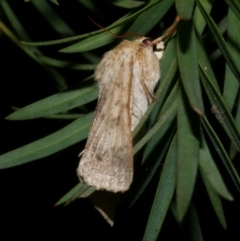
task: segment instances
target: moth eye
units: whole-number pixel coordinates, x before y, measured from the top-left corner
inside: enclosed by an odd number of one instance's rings
[[[152,40],[150,39],[144,39],[142,42],[144,45],[148,47],[152,42]]]

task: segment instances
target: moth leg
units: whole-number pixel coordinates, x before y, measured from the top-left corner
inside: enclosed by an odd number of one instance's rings
[[[78,157],[82,156],[84,152],[84,150],[81,152],[80,152]]]
[[[145,83],[143,79],[140,79],[141,85],[142,83],[143,88],[149,99],[151,99],[152,102],[158,102],[158,99],[155,98],[149,90]]]
[[[148,49],[139,49],[136,55],[136,57],[138,61],[138,67],[140,70],[140,74],[141,72],[139,80],[148,99],[149,103],[158,101],[153,95],[152,91],[155,86],[156,78],[156,68],[159,69],[159,63],[155,55]],[[158,81],[160,76],[158,76],[157,81]]]

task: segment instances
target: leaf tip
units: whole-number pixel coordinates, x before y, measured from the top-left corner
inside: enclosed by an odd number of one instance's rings
[[[203,116],[205,115],[203,111],[195,107],[193,107],[193,109],[198,115]]]
[[[234,198],[230,193],[227,198],[228,201],[234,201]]]

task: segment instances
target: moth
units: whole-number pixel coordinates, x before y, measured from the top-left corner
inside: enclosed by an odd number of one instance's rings
[[[138,38],[132,41],[125,40],[113,49],[105,54],[97,67],[95,71],[95,78],[98,82],[99,86],[99,97],[96,111],[84,151],[80,155],[82,154],[79,165],[77,169],[77,173],[80,180],[89,185],[94,186],[99,190],[106,190],[112,192],[123,192],[129,189],[133,178],[133,159],[132,132],[148,108],[149,104],[154,100],[153,91],[160,78],[160,60],[162,59],[164,48],[164,44],[162,40],[165,36],[163,36],[153,41],[146,37]]]

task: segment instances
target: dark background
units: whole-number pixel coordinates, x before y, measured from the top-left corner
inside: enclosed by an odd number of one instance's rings
[[[25,240],[51,239],[56,240],[60,238],[84,240],[140,240],[143,235],[157,184],[157,179],[152,181],[149,186],[133,208],[129,210],[126,206],[120,204],[117,208],[115,227],[111,228],[102,218],[87,199],[80,199],[65,207],[54,207],[55,203],[67,192],[79,182],[75,172],[79,161],[78,154],[84,147],[85,141],[81,142],[53,155],[21,166],[0,171],[0,202],[1,240],[9,240],[15,237]],[[58,92],[52,79],[40,66],[27,56],[2,33],[0,37],[1,78],[0,99],[1,129],[0,150],[1,154],[19,147],[52,133],[67,125],[70,121],[60,120],[41,119],[25,121],[8,121],[3,119],[12,112],[12,106],[21,107]],[[230,181],[226,180],[229,184],[231,193],[236,197],[234,202],[227,202],[223,200],[228,227],[227,231],[223,230],[218,222],[201,181],[196,182],[199,192],[193,197],[195,202],[205,240],[239,240],[238,232],[240,211],[239,202],[239,195]],[[8,1],[34,41],[43,41],[61,38],[51,30],[51,29],[31,5],[31,3],[24,3],[20,1]],[[60,6],[53,6],[54,10],[64,18],[77,34],[97,30],[95,26],[87,19],[87,15],[93,16],[91,12],[83,8],[81,13],[78,8],[74,6],[75,2],[59,1]],[[188,240],[187,231],[184,226],[180,227],[174,219],[171,213],[168,214],[159,237],[162,240]],[[104,14],[97,16],[93,15],[95,20],[106,26],[122,15],[124,11],[114,7],[109,10],[110,5],[101,1],[98,5],[99,11]],[[57,52],[59,46],[40,48],[48,56],[78,61],[82,61],[81,57],[76,54],[64,55]],[[62,70],[61,72],[70,85],[85,77],[77,71]],[[221,13],[217,8],[213,13],[217,20]],[[224,70],[224,63],[221,59],[216,62],[218,69],[222,64]],[[173,22],[173,18],[165,20],[166,24]],[[6,19],[2,20],[10,27],[10,23]],[[222,9],[227,9],[222,0]],[[220,81],[223,75],[219,72]]]

